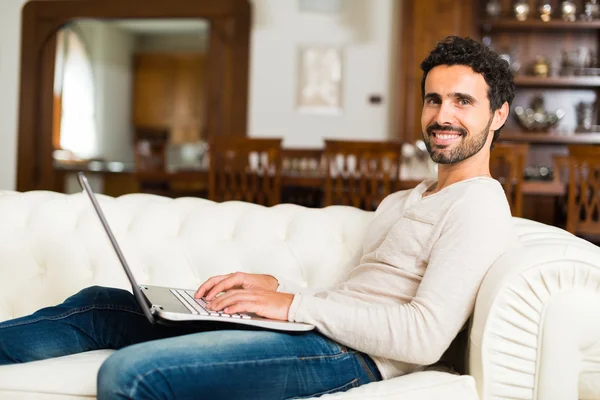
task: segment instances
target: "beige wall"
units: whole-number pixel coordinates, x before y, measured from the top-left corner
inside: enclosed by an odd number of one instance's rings
[[[1,0],[0,5],[0,189],[14,189],[16,180],[17,120],[20,53],[20,9],[25,0]]]
[[[96,114],[99,156],[109,161],[118,161],[133,162],[132,137],[132,106],[131,102],[132,90],[132,59],[134,51],[135,37],[119,28],[105,23],[85,22],[90,29],[89,48],[92,54],[90,55],[94,70],[94,75],[96,94]]]
[[[399,2],[395,0],[344,0],[342,12],[336,14],[300,12],[296,0],[254,0],[254,23],[251,46],[251,62],[249,132],[250,136],[284,136],[284,147],[322,147],[323,138],[385,139],[394,135],[394,119],[390,117],[394,106],[394,72],[391,66],[395,64],[395,10]],[[341,46],[343,53],[343,111],[336,115],[320,115],[301,113],[296,109],[296,99],[299,45],[328,44]],[[368,97],[372,94],[382,95],[383,103],[379,105],[369,104]]]

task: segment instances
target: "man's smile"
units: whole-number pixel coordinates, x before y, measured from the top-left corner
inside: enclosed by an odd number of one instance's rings
[[[436,145],[447,145],[459,140],[460,140],[463,134],[455,131],[431,131],[430,134],[432,141]]]

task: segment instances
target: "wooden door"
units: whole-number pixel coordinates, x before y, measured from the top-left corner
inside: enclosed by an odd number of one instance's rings
[[[398,18],[401,20],[399,32],[401,36],[398,42],[400,47],[398,64],[399,68],[398,91],[398,139],[411,142],[421,138],[420,118],[422,105],[421,92],[422,72],[419,65],[423,60],[442,38],[450,35],[467,36],[477,39],[476,16],[478,4],[476,0],[403,0],[401,12]]]
[[[171,143],[187,143],[196,141],[202,137],[206,136],[203,131],[205,126],[205,64],[204,65],[205,57],[203,54],[184,54],[176,56],[176,62],[176,72],[174,98],[174,113],[171,128]]]
[[[21,29],[20,83],[17,187],[18,191],[39,190],[51,190],[55,188],[55,177],[52,140],[54,69],[55,64],[56,32],[67,23],[81,18],[108,20],[137,18],[142,19],[171,18],[204,19],[209,21],[211,28],[211,38],[207,56],[212,64],[207,106],[211,108],[206,114],[206,124],[210,130],[210,135],[246,135],[251,21],[251,2],[247,0],[194,1],[186,0],[145,0],[141,8],[139,0],[27,0],[22,8]],[[212,74],[214,70],[219,72],[218,81]]]
[[[200,53],[177,53],[173,54],[139,54],[135,55],[134,102],[134,126],[141,128],[167,129],[169,133],[169,141],[176,144],[193,142],[204,136],[206,111],[205,92],[205,55]]]
[[[174,99],[175,69],[176,66],[173,58],[163,54],[135,54],[134,59],[134,94],[133,98],[134,122],[135,127],[162,128],[170,126],[172,122]]]

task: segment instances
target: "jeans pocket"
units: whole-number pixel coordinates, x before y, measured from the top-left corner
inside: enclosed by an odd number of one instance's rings
[[[343,392],[345,391],[359,386],[358,382],[358,378],[356,378],[351,381],[347,383],[332,389],[327,390],[311,394],[307,396],[299,396],[286,399],[288,400],[292,400],[307,399],[321,396],[327,394],[331,394],[339,392]]]
[[[381,375],[376,365],[373,361],[368,355],[358,352],[356,352],[356,357],[360,365],[366,374],[370,382],[374,382],[382,380]]]
[[[311,353],[307,355],[299,356],[299,359],[304,360],[314,358],[326,358],[337,357],[349,353],[349,349],[345,346],[319,333],[315,333],[315,346]]]

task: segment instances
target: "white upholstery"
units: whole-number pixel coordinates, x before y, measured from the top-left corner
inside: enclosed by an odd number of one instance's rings
[[[62,357],[28,363],[0,367],[0,398],[12,399],[19,395],[26,399],[46,399],[48,394],[62,396],[56,398],[95,398],[96,390],[96,375],[101,365],[108,356],[114,352],[113,350],[99,350]]]
[[[600,250],[558,229],[525,220],[516,219],[524,246],[506,254],[497,261],[486,278],[479,295],[471,331],[470,376],[458,376],[442,372],[426,371],[360,387],[341,394],[325,396],[332,399],[476,399],[478,389],[481,399],[569,399],[578,396],[583,399],[600,399]],[[215,203],[201,199],[173,199],[140,194],[113,198],[101,196],[101,203],[138,281],[142,283],[194,288],[211,275],[235,271],[269,273],[310,286],[328,286],[342,280],[360,256],[362,237],[373,214],[348,207],[309,209],[292,205],[281,205],[269,208],[239,202]],[[82,288],[92,285],[101,285],[128,288],[128,283],[87,199],[82,194],[66,195],[49,192],[0,192],[0,321],[25,315],[45,306],[58,303]],[[99,351],[27,364],[0,367],[0,398],[74,399],[94,397],[97,369],[111,351]]]
[[[318,399],[337,400],[386,400],[390,399],[405,400],[437,400],[444,399],[477,400],[478,396],[475,387],[474,378],[466,375],[460,376],[448,373],[435,371],[425,371],[406,375],[389,380],[373,383],[349,390],[343,393],[337,393],[323,396]]]
[[[479,293],[470,334],[470,374],[475,377],[480,395],[484,399],[528,399],[551,400],[574,399],[600,399],[600,248],[577,238],[562,230],[523,219],[515,219],[522,246],[519,250],[507,253],[498,259],[488,273]]]

